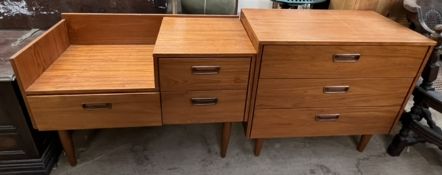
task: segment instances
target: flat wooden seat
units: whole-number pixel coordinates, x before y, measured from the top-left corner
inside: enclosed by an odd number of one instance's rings
[[[60,57],[30,86],[26,90],[27,95],[46,94],[68,94],[91,93],[135,92],[155,91],[155,78],[152,52],[155,45],[70,45]]]

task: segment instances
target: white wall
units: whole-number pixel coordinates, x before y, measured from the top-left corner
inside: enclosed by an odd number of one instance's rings
[[[270,0],[239,0],[238,3],[238,11],[242,10],[240,9],[243,8],[266,8],[268,9],[272,8],[272,1]]]

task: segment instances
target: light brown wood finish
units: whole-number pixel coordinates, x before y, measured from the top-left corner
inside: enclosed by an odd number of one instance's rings
[[[247,90],[250,66],[250,58],[159,58],[159,70],[161,91],[194,90]],[[202,67],[208,66],[211,67],[219,67],[219,70],[210,70],[215,74],[205,74],[205,72],[192,72],[192,67]]]
[[[29,107],[32,112],[36,127],[39,131],[54,130],[94,129],[99,128],[134,127],[141,126],[156,126],[161,125],[161,119],[160,98],[159,93],[123,93],[101,94],[67,95],[48,95],[28,96]]]
[[[62,53],[68,48],[69,44],[69,38],[67,34],[66,22],[65,20],[61,20],[47,31],[14,55],[11,57],[11,61],[20,86],[23,90],[27,89]]]
[[[77,163],[76,155],[74,145],[72,139],[72,133],[69,131],[60,130],[58,133],[59,137],[65,153],[71,166],[75,166]]]
[[[31,86],[26,89],[26,93],[31,95],[42,94],[67,94],[125,92],[155,91],[155,75],[153,59],[152,55],[153,45],[71,45]]]
[[[281,137],[312,136],[325,136],[348,135],[371,134],[385,134],[389,132],[391,124],[394,122],[399,106],[394,107],[354,107],[318,108],[281,109],[256,109],[252,128],[251,138],[274,138]],[[320,118],[316,116],[331,115],[338,114],[340,115],[338,117],[327,120],[327,116]]]
[[[282,129],[278,129],[286,124],[288,116],[297,116],[298,110],[329,109],[318,107],[325,105],[321,103],[311,103],[309,108],[301,108],[295,105],[286,105],[282,101],[290,103],[300,101],[314,102],[316,97],[310,97],[304,93],[314,92],[301,83],[307,78],[311,79],[315,78],[319,82],[323,80],[339,82],[348,79],[378,78],[379,82],[371,81],[380,86],[384,86],[381,82],[398,78],[405,78],[411,84],[421,70],[426,49],[433,46],[435,42],[392,21],[374,12],[356,11],[338,11],[334,10],[324,11],[315,10],[305,11],[280,10],[243,9],[240,19],[258,53],[254,83],[254,88],[252,99],[258,99],[251,101],[249,123],[247,131],[252,138],[260,138],[260,136],[253,136],[256,130],[258,118],[264,127],[266,122],[274,122],[276,126],[262,129],[260,132],[270,137],[310,136],[302,133],[312,129],[306,128],[291,132],[296,129],[297,125]],[[393,87],[389,92],[398,91],[405,93],[389,96],[397,99],[387,101],[392,107],[385,106],[380,108],[396,108],[396,112],[392,109],[387,112],[377,112],[369,111],[367,112],[389,115],[380,119],[391,117],[391,121],[383,120],[389,124],[382,123],[375,126],[369,126],[370,129],[383,126],[382,133],[388,132],[387,127],[393,124],[400,106],[404,105],[404,101],[396,98],[402,95],[402,99],[410,94],[410,87],[401,82],[402,86],[388,84]],[[297,80],[301,80],[298,84],[294,84],[290,87],[281,83],[274,85],[267,84],[267,89],[260,94],[269,97],[274,95],[272,90],[276,89],[283,100],[274,105],[275,100],[266,103],[264,98],[263,102],[276,109],[258,109],[260,87],[263,81],[288,82]],[[333,64],[332,54],[354,54],[353,51],[359,51],[361,55],[360,60],[354,63]],[[306,87],[304,92],[298,91],[300,96],[289,98],[282,95],[283,91],[278,91],[278,86],[285,86],[288,93],[299,86]],[[359,87],[368,93],[375,92],[365,87],[373,86],[360,80]],[[387,103],[373,105],[369,100],[374,98],[367,97],[367,108],[376,109]],[[359,128],[341,135],[352,135],[359,134],[363,129]],[[285,111],[283,117],[264,117],[276,115],[274,111]],[[287,123],[302,123],[302,119],[298,120],[294,118]],[[330,133],[338,132],[339,128],[332,128]],[[362,107],[337,107],[341,108],[358,109]],[[270,47],[275,48],[271,53],[267,53]],[[363,134],[377,134],[374,130],[367,130],[373,132]],[[327,131],[315,135],[328,135]],[[378,48],[366,51],[367,47]],[[362,116],[363,111],[359,111],[357,116]],[[331,53],[339,50],[344,53]],[[264,118],[269,121],[261,120],[259,116]],[[265,114],[261,111],[271,110]],[[409,63],[400,66],[404,61]],[[334,102],[324,102],[330,104]],[[363,119],[354,120],[363,121]]]
[[[162,112],[163,124],[179,124],[202,123],[231,122],[239,122],[243,121],[244,110],[245,106],[246,90],[218,90],[216,91],[208,91],[166,92],[162,92],[161,96],[162,100]],[[209,105],[198,105],[192,104],[192,98],[217,98],[217,103]]]
[[[194,55],[200,56],[207,55],[222,57],[229,56],[251,56],[257,53],[256,52],[249,39],[239,19],[235,18],[180,18],[164,17],[162,25],[155,45],[154,54],[155,57],[172,57],[181,56],[188,57]]]
[[[359,152],[363,152],[365,149],[367,145],[371,139],[373,135],[362,135],[358,144],[357,149]]]
[[[243,24],[250,24],[245,29],[251,29],[256,38],[254,45],[265,44],[287,44],[306,45],[310,44],[333,45],[420,45],[425,46],[434,45],[435,42],[405,27],[404,27],[385,17],[372,11],[331,10],[315,10],[299,11],[295,10],[255,9],[242,9],[241,19],[247,21]]]
[[[263,141],[265,140],[261,139],[254,139],[255,142],[254,153],[255,156],[259,156],[261,152],[263,145]]]
[[[356,79],[261,79],[259,83],[256,105],[256,109],[277,108],[288,108],[311,107],[334,107],[357,106],[400,106],[406,96],[409,87],[413,80],[412,78],[386,78],[382,79],[374,78],[360,78]],[[324,93],[324,87],[347,86],[350,88],[344,93]]]
[[[394,123],[391,127],[390,129],[390,133],[393,132],[394,127],[397,125],[402,115],[402,113],[406,110],[404,110],[409,100],[409,99],[412,95],[413,91],[415,88],[418,81],[421,77],[421,75],[429,59],[432,54],[434,47],[432,46],[433,47],[429,47],[427,52],[418,72],[416,74],[416,78],[415,76],[412,84],[411,84],[409,89],[408,90],[407,95],[404,99],[401,107],[399,111],[398,112],[397,117]]]
[[[243,122],[247,122],[249,120],[249,116],[251,118],[250,112],[252,104],[252,99],[255,95],[253,93],[254,81],[254,77],[256,70],[255,71],[256,61],[257,61],[256,56],[253,56],[251,59],[250,66],[250,70],[248,80],[247,95],[246,100],[246,104],[244,112],[244,118]],[[246,132],[244,133],[247,133],[247,127],[244,128]]]
[[[222,133],[221,140],[221,147],[220,145],[221,150],[220,153],[222,158],[223,156],[223,159],[226,155],[230,139],[232,124],[233,123],[223,123]]]
[[[404,46],[281,46],[271,45],[264,47],[263,61],[260,78],[347,78],[354,77],[358,78],[377,77],[415,77],[425,54],[426,54],[428,47]],[[360,54],[359,60],[353,62],[335,62],[333,58],[334,54]]]
[[[158,34],[161,24],[164,15],[154,14],[90,14],[70,13],[66,13],[61,15],[68,22],[69,36],[72,44],[146,44],[154,44]]]

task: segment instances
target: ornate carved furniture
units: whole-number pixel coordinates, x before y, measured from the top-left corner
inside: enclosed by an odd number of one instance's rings
[[[348,11],[243,10],[241,17],[184,17],[157,15],[125,14],[64,14],[62,20],[36,41],[14,56],[12,61],[33,120],[34,127],[40,130],[58,130],[62,143],[72,165],[76,163],[75,154],[69,134],[70,130],[82,129],[148,126],[157,126],[168,124],[223,123],[221,142],[221,155],[225,157],[232,122],[244,122],[247,136],[257,140],[257,155],[263,138],[303,136],[364,135],[358,150],[363,150],[372,134],[389,132],[405,102],[430,49],[434,42],[373,12]]]
[[[0,175],[21,174],[48,174],[58,159],[61,149],[55,133],[42,132],[38,132],[30,127],[29,117],[27,112],[11,66],[6,58],[22,46],[11,47],[11,43],[15,42],[17,38],[21,37],[24,33],[12,30],[1,34],[2,40],[2,51],[0,61]],[[23,42],[28,42],[31,40],[26,40]]]
[[[399,134],[395,136],[387,151],[392,156],[399,156],[405,147],[419,143],[428,142],[434,144],[442,150],[442,132],[441,127],[437,126],[429,110],[430,107],[439,112],[442,112],[442,94],[433,88],[433,83],[437,78],[439,70],[438,60],[439,62],[442,52],[442,5],[441,1],[413,1],[409,0],[404,2],[407,9],[412,12],[411,19],[414,28],[423,33],[433,40],[437,41],[437,45],[434,49],[428,61],[422,74],[422,81],[420,85],[416,87],[413,92],[414,98],[414,103],[410,111],[403,114],[401,118],[402,127]]]

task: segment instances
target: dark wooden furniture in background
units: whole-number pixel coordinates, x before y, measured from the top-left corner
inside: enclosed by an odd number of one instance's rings
[[[414,98],[414,103],[409,112],[404,112],[401,118],[402,127],[399,133],[394,138],[386,151],[392,156],[399,156],[403,150],[407,147],[418,143],[422,143],[426,142],[434,144],[442,150],[442,131],[433,118],[429,108],[433,108],[438,112],[442,112],[442,93],[433,87],[433,82],[437,80],[439,73],[440,66],[439,63],[442,52],[442,2],[438,0],[409,0],[404,2],[404,6],[409,10],[409,17],[412,24],[412,28],[426,35],[437,42],[437,44],[433,51],[428,61],[422,74],[422,81],[419,86],[415,87],[413,92]]]
[[[30,120],[26,107],[23,102],[23,99],[13,72],[12,68],[7,59],[10,55],[32,39],[32,36],[22,42],[13,44],[19,38],[28,32],[8,30],[10,31],[0,31],[1,40],[0,67],[0,175],[21,174],[36,174],[47,175],[55,164],[62,149],[54,132],[38,132],[31,127]]]
[[[255,154],[259,155],[262,144],[262,139],[284,137],[327,136],[350,135],[362,135],[357,149],[362,152],[373,134],[388,134],[396,122],[423,67],[435,42],[384,17],[372,11],[331,11],[242,9],[241,20],[253,43],[258,52],[255,79],[247,135],[256,140]]]

